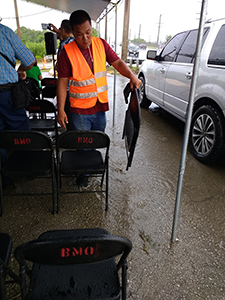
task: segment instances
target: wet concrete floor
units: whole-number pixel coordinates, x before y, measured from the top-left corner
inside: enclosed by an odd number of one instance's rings
[[[106,228],[110,233],[128,237],[133,242],[133,248],[128,259],[128,300],[140,299],[145,300],[220,300],[225,299],[225,201],[224,193],[225,162],[221,162],[220,166],[209,167],[200,163],[188,153],[183,185],[177,230],[176,234],[179,241],[170,246],[171,233],[183,136],[183,124],[166,113],[152,106],[147,110],[141,109],[142,118],[140,132],[131,168],[126,172],[126,155],[124,143],[122,139],[123,123],[126,107],[123,97],[122,91],[128,81],[122,77],[117,75],[117,91],[115,121],[114,127],[112,122],[113,107],[112,103],[113,93],[113,76],[109,74],[108,79],[109,86],[110,110],[107,114],[108,122],[106,132],[111,138],[110,157],[109,203],[109,212],[104,212],[104,197],[94,194],[65,195],[61,197],[61,209],[58,215],[51,215],[51,196],[27,197],[10,197],[10,191],[6,191],[4,195],[4,216],[0,218],[0,230],[9,233],[13,239],[13,249],[21,243],[36,238],[45,230],[97,227]],[[18,286],[8,286],[8,299],[20,299]],[[10,265],[18,273],[18,267],[12,254]],[[37,180],[26,180],[25,185],[33,187]]]

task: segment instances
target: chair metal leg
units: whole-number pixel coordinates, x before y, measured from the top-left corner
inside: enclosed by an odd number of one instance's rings
[[[59,204],[60,200],[60,194],[61,182],[61,178],[59,169],[57,167],[57,199],[56,203],[57,201],[56,206],[57,206],[56,211],[57,215],[59,212],[60,208]]]
[[[13,272],[11,268],[9,267],[8,266],[5,272],[7,274],[13,279],[13,282],[20,284],[21,281],[19,276]]]
[[[2,176],[0,172],[0,216],[3,216],[3,191],[2,193],[3,189],[2,180]]]
[[[2,300],[6,300],[6,297],[5,284],[3,272],[3,265],[0,265],[0,299]]]
[[[126,290],[127,274],[127,262],[125,258],[122,263],[122,300],[126,300]]]
[[[53,210],[52,212],[53,216],[56,212],[56,206],[55,208],[56,204],[55,194],[56,186],[56,174],[55,169],[54,156],[52,159],[52,165],[53,167],[52,174],[53,172],[52,177],[52,203],[53,207],[52,210]]]
[[[109,177],[108,170],[109,172],[108,168],[108,164],[107,166],[106,171],[106,192],[105,207],[105,211],[108,211],[108,183]]]

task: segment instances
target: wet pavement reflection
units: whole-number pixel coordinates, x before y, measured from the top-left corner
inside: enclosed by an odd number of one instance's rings
[[[148,110],[141,109],[141,127],[131,168],[126,172],[126,154],[124,142],[122,139],[123,123],[126,107],[122,92],[128,80],[117,75],[115,122],[113,127],[113,76],[109,74],[108,79],[109,86],[110,110],[107,114],[107,126],[106,133],[110,136],[111,142],[110,150],[109,207],[108,213],[104,211],[104,197],[96,194],[62,195],[59,215],[51,215],[51,196],[31,197],[10,197],[10,191],[5,190],[4,199],[5,214],[0,220],[1,231],[9,233],[13,239],[13,249],[21,243],[36,238],[45,230],[96,227],[106,228],[111,233],[125,236],[132,240],[133,248],[128,259],[128,299],[157,300],[183,299],[192,300],[208,299],[215,300],[225,299],[225,252],[225,199],[224,195],[225,161],[216,166],[209,167],[200,163],[188,152],[181,199],[177,230],[178,241],[171,246],[170,242],[179,168],[183,137],[184,124],[152,104]],[[18,294],[19,290],[14,286],[8,288],[8,294],[12,297]],[[36,180],[32,179],[22,182],[26,188],[32,187],[36,184]],[[17,271],[17,265],[12,255],[11,266]]]

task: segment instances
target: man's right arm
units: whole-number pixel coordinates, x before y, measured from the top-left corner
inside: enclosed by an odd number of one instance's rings
[[[58,113],[57,120],[60,125],[64,128],[66,127],[65,123],[69,123],[68,122],[67,116],[64,110],[66,98],[67,96],[67,87],[69,79],[70,78],[61,77],[59,79],[58,77],[57,90],[57,99]]]

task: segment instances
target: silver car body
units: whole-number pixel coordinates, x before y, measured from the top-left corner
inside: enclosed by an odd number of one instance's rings
[[[193,63],[186,63],[151,60],[148,59],[143,62],[140,69],[139,74],[143,73],[145,80],[145,90],[147,98],[160,106],[183,121],[185,121],[188,102],[193,69]],[[208,57],[218,32],[222,24],[225,24],[225,21],[211,23],[206,25],[210,30],[202,48],[201,59],[195,97],[195,102],[206,97],[217,103],[225,115],[225,66],[211,65],[208,64]],[[224,53],[224,59],[225,57],[225,51]]]

